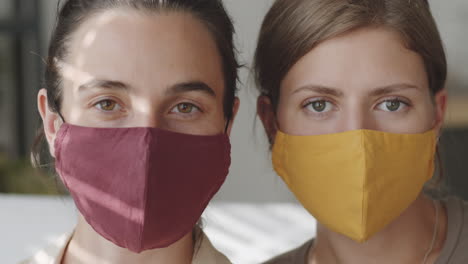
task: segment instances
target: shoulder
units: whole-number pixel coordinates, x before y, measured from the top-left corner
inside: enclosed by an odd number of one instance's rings
[[[263,263],[265,264],[302,264],[306,263],[307,258],[309,250],[312,246],[314,241],[310,240],[305,243],[299,247],[297,248],[282,254],[266,262]]]
[[[449,214],[449,224],[454,223],[455,226],[459,226],[458,233],[459,231],[458,243],[459,241],[459,248],[465,252],[468,247],[468,201],[460,200],[462,199],[453,198],[448,202],[452,203],[452,210],[459,211]],[[457,218],[451,221],[450,217]],[[459,225],[456,224],[459,223]]]
[[[464,246],[468,246],[468,202],[458,198],[452,197],[446,200],[445,205],[446,203],[448,222],[448,232],[453,231],[456,236],[459,243],[463,243]]]
[[[196,244],[195,248],[195,252],[193,257],[192,264],[232,264],[225,255],[224,255],[213,246],[211,242],[206,235],[202,232]]]
[[[61,263],[65,249],[71,239],[72,233],[68,233],[62,235],[51,244],[47,247],[39,251],[33,256],[29,259],[23,261],[17,264],[56,264]]]
[[[455,197],[450,197],[444,201],[447,211],[447,235],[444,247],[437,263],[466,263],[468,260],[468,251],[466,250],[468,247],[468,202]]]

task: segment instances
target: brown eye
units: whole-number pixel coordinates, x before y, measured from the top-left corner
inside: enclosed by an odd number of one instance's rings
[[[117,107],[117,103],[115,101],[109,100],[103,100],[99,102],[98,102],[96,106],[100,109],[104,111],[114,111]]]
[[[191,113],[193,110],[194,106],[192,104],[182,103],[177,106],[178,112],[183,113]]]
[[[198,107],[193,104],[189,103],[180,103],[171,110],[172,113],[190,114],[200,110]]]

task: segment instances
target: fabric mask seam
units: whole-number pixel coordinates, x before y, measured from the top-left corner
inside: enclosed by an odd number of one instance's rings
[[[146,215],[148,204],[148,199],[147,201],[148,194],[148,190],[150,187],[148,183],[149,183],[149,177],[150,157],[153,141],[153,137],[149,135],[152,132],[147,129],[145,131],[145,137],[149,138],[149,143],[147,149],[146,147],[145,168],[145,183],[144,185],[145,187],[143,199],[144,203],[143,216],[143,222],[140,231],[139,250],[143,249],[144,250],[143,246],[143,242],[145,238],[144,236],[144,232],[146,224]]]
[[[366,132],[361,130],[360,134],[361,142],[361,146],[364,151],[364,179],[362,182],[363,186],[361,186],[362,188],[362,195],[361,200],[362,198],[362,203],[361,205],[363,209],[362,211],[361,220],[361,228],[363,229],[367,226],[367,222],[366,219],[368,215],[368,205],[366,202],[366,195],[368,199],[365,188],[367,184],[367,176],[368,178],[367,171],[367,147],[365,144],[364,136]],[[366,233],[368,232],[367,228],[366,230],[365,229]]]

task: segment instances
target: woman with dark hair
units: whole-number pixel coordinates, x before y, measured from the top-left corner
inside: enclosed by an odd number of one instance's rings
[[[420,263],[455,264],[468,263],[468,205],[457,198],[434,199],[423,191],[425,184],[428,190],[437,186],[438,176],[431,181],[435,165],[438,139],[443,124],[447,98],[445,83],[447,75],[447,64],[442,42],[427,1],[420,0],[276,0],[263,22],[255,57],[255,73],[261,95],[258,99],[258,112],[272,146],[272,159],[275,170],[302,204],[317,220],[317,236],[298,248],[275,258],[267,263],[328,263]]]
[[[79,212],[78,222],[73,232],[50,250],[41,252],[25,263],[127,263],[230,263],[227,259],[212,246],[197,224],[208,203],[224,182],[230,166],[230,150],[229,135],[239,104],[235,96],[238,66],[233,43],[233,25],[220,0],[67,0],[59,11],[57,24],[50,43],[45,79],[45,87],[38,93],[38,107],[43,123],[39,140],[45,138],[49,151],[55,160],[55,169],[74,200]],[[40,148],[32,153],[37,165],[41,163]]]

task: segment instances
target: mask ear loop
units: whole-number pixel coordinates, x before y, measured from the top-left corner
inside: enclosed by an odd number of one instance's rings
[[[60,112],[61,111],[57,111],[57,113],[62,120],[63,123],[67,123],[64,118]]]
[[[277,132],[281,132],[280,127],[277,116],[276,112],[274,112],[274,116],[275,120],[274,121],[275,131],[275,135],[279,133]],[[275,141],[275,136],[271,137],[268,134],[267,138],[268,136],[268,140],[271,146],[272,145],[273,145]]]
[[[227,120],[224,132],[224,134],[227,134],[229,127],[229,126],[231,122],[231,118],[230,116]]]

